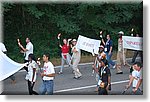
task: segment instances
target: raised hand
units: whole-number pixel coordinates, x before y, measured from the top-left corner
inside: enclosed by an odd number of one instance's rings
[[[60,39],[61,34],[60,32],[57,36],[58,39]]]
[[[104,32],[100,31],[100,38],[102,38],[102,33]]]

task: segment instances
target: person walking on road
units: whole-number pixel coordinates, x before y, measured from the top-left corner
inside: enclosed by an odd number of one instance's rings
[[[24,63],[25,63],[29,62],[28,59],[29,54],[33,54],[33,45],[28,37],[27,39],[26,37],[26,42],[27,44],[25,49],[20,42],[19,38],[18,40],[18,44],[21,49],[21,53],[24,53],[25,58]],[[28,68],[26,67],[23,68],[28,72]]]
[[[116,63],[111,60],[113,49],[113,40],[112,42],[110,34],[107,34],[107,40],[108,41],[104,42],[103,38],[102,41],[105,47],[104,50],[105,51],[108,62],[108,65],[109,69],[111,64],[113,69],[114,68],[116,67],[115,64]]]
[[[81,50],[77,48],[76,44],[77,42],[77,40],[75,39],[73,39],[72,42],[73,45],[72,50],[73,53],[72,58],[73,65],[72,65],[74,72],[75,76],[74,77],[75,79],[79,79],[82,75],[80,71],[79,70],[78,65],[80,61],[81,55]]]
[[[108,63],[106,59],[101,59],[101,65],[99,71],[100,80],[99,81],[99,85],[98,94],[101,95],[108,95],[108,90],[111,90],[111,73],[109,68],[108,67]]]
[[[43,55],[43,59],[44,63],[43,70],[41,74],[43,83],[42,84],[40,88],[40,95],[45,95],[47,92],[47,95],[53,95],[53,90],[54,82],[53,81],[55,76],[55,72],[53,64],[49,61],[50,59],[50,55],[47,53]]]
[[[64,67],[65,61],[71,68],[71,57],[69,53],[69,48],[70,50],[69,42],[72,40],[70,39],[69,38],[67,42],[67,39],[63,39],[64,46],[63,44],[63,47],[60,43],[59,47],[60,47],[62,52],[61,55],[62,56],[61,63],[61,68],[59,72],[59,74],[63,74],[62,73]]]
[[[34,95],[32,94],[38,95],[38,93],[34,91],[33,90],[35,83],[37,75],[36,70],[38,67],[37,63],[36,62],[35,56],[33,54],[29,54],[28,58],[29,62],[28,67],[28,72],[26,76],[26,80],[28,81],[28,85],[29,95]]]
[[[122,72],[121,67],[124,65],[128,65],[126,66],[132,67],[127,63],[126,58],[126,49],[123,48],[123,41],[122,36],[125,34],[123,33],[125,32],[121,31],[119,32],[118,33],[118,38],[119,36],[118,41],[118,45],[117,58],[116,68],[117,70],[116,74],[123,74],[123,70]]]

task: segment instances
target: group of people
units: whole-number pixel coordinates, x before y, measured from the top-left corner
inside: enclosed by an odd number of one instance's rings
[[[28,64],[24,67],[27,73],[25,79],[27,80],[29,93],[30,95],[35,94],[35,95],[42,94],[40,95],[49,94],[53,95],[53,87],[54,83],[53,81],[56,74],[55,73],[54,67],[52,63],[50,61],[50,55],[47,53],[43,54],[43,60],[44,64],[42,67],[40,62],[36,60],[36,59],[33,53],[33,45],[28,37],[27,39],[26,37],[26,43],[28,44],[24,48],[19,39],[18,40],[18,44],[21,49],[20,53],[23,53],[25,57],[24,62]],[[118,34],[118,44],[117,61],[116,63],[111,60],[111,59],[113,52],[113,42],[110,34],[107,34],[107,39],[106,41],[104,40],[102,34],[102,30],[100,33],[100,37],[102,42],[100,47],[99,48],[99,52],[96,56],[94,64],[92,68],[96,73],[96,79],[97,83],[96,92],[97,90],[99,95],[106,95],[108,94],[108,90],[111,90],[111,73],[110,68],[114,68],[118,69],[116,74],[123,74],[122,69],[121,71],[121,66],[126,64],[129,65],[126,61],[126,51],[123,47],[123,43],[122,36],[125,34],[121,30]],[[73,69],[74,77],[72,78],[77,79],[81,79],[82,75],[79,69],[78,65],[80,61],[81,57],[81,50],[77,48],[76,43],[77,45],[77,40],[75,39],[63,39],[63,44],[62,46],[60,42],[60,38],[61,32],[59,35],[58,33],[59,46],[61,49],[61,67],[59,73],[59,74],[63,74],[63,70],[65,62]],[[129,77],[130,79],[129,85],[126,86],[126,89],[130,87],[132,82],[134,83],[133,90],[134,94],[138,89],[139,91],[139,87],[142,82],[142,75],[140,69],[142,68],[141,63],[134,63],[133,66],[133,71],[131,76]],[[43,82],[40,88],[40,92],[38,93],[35,91],[33,91],[34,85],[36,81],[37,77],[37,68],[38,68],[41,67],[40,69],[40,73]],[[6,49],[2,49],[3,47],[2,48],[1,46],[1,51],[5,52],[7,51]],[[15,77],[12,75],[10,78],[14,81]],[[69,54],[71,48],[72,56]],[[132,61],[133,62],[135,61],[135,57]]]
[[[76,47],[77,41],[78,40],[74,39],[73,38],[71,46],[70,43],[71,39],[66,40],[68,39],[63,39],[63,45],[59,44],[59,46],[61,49],[61,58],[62,56],[61,61],[61,67],[59,73],[60,74],[64,73],[63,72],[63,70],[65,62],[71,67],[72,67],[74,75],[74,79],[78,79],[81,78],[82,75],[78,67],[79,61],[80,63],[81,55],[81,50]],[[69,53],[70,49],[71,47],[72,57]],[[58,38],[60,41],[59,37]]]
[[[21,49],[21,53],[24,53],[25,57],[25,58],[24,62],[27,63],[27,66],[23,68],[27,71],[27,73],[25,79],[26,79],[28,83],[28,88],[30,96],[31,95],[33,94],[38,95],[38,94],[42,95],[46,94],[48,95],[52,95],[53,93],[53,86],[54,82],[53,82],[55,75],[54,65],[50,62],[50,57],[49,53],[47,53],[43,54],[43,60],[44,64],[42,67],[40,61],[37,61],[33,53],[33,45],[28,37],[27,39],[26,37],[26,42],[27,44],[25,49],[21,43],[20,42],[18,38],[18,44]],[[40,74],[42,78],[43,83],[42,84],[39,90],[39,93],[38,93],[34,91],[33,92],[33,88],[37,78],[36,79],[37,75],[37,68],[38,68],[41,67],[40,70]]]

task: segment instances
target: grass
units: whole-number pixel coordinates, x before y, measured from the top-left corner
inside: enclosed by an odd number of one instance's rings
[[[82,55],[81,58],[80,63],[86,63],[93,62],[95,59],[96,58],[91,55],[93,54],[89,55]],[[51,61],[54,65],[54,66],[58,66],[61,65],[61,58],[52,58]],[[133,57],[133,52],[135,52],[131,50],[127,50],[126,57],[126,58],[130,58]],[[115,60],[116,60],[117,56],[117,52],[115,52],[117,51],[113,52],[112,59]]]

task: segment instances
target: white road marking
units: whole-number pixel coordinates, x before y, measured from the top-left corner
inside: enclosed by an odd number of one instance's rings
[[[95,87],[98,85],[91,85],[89,86],[80,87],[76,88],[66,89],[62,90],[54,91],[54,93],[58,93],[63,92],[71,91],[85,89]],[[130,80],[123,80],[125,81],[120,81],[110,83],[113,85],[127,82]]]

